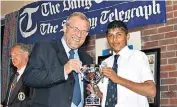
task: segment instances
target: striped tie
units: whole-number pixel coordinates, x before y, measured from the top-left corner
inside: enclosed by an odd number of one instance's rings
[[[9,102],[9,100],[13,92],[13,90],[14,90],[17,83],[18,82],[17,79],[19,75],[19,74],[20,73],[16,72],[15,76],[14,76],[12,84],[11,84],[9,92],[7,102],[7,106]]]

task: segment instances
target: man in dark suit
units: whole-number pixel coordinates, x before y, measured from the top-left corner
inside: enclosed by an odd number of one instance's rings
[[[13,66],[15,66],[11,71],[13,70],[14,71],[10,79],[10,83],[9,83],[7,92],[5,100],[2,103],[3,106],[6,107],[29,107],[31,102],[32,102],[32,88],[27,87],[23,85],[21,76],[23,73],[25,68],[28,61],[28,57],[30,52],[30,48],[27,45],[23,44],[15,44],[11,49],[11,50],[10,54],[12,58],[12,62]],[[18,69],[13,69],[16,67]]]
[[[82,65],[90,64],[93,62],[91,57],[85,52],[78,48],[84,43],[84,42],[88,34],[89,26],[89,21],[87,17],[83,14],[79,12],[76,12],[69,16],[64,26],[63,27],[64,35],[61,40],[56,41],[52,41],[40,42],[36,43],[31,54],[29,61],[24,73],[23,77],[23,81],[27,86],[34,87],[35,89],[34,101],[31,107],[84,107],[85,88],[85,84],[82,79],[80,73]]]

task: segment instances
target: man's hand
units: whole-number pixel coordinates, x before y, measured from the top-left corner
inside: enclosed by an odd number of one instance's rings
[[[73,70],[76,72],[80,72],[80,70],[82,66],[82,62],[80,60],[76,59],[70,59],[64,66],[64,72],[65,70],[66,74],[70,74],[72,71]]]
[[[86,90],[87,88],[87,93],[89,94],[94,90],[96,95],[101,99],[102,99],[103,94],[102,93],[97,85],[94,85],[93,88],[95,89],[92,89],[91,84],[88,84]]]
[[[117,74],[112,68],[108,67],[104,67],[104,69],[103,67],[101,71],[102,75],[103,75],[110,79],[112,82],[117,83],[117,81],[119,78],[119,76]]]

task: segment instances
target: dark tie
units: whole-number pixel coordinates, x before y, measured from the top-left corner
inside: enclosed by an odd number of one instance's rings
[[[19,75],[19,73],[17,72],[14,77],[11,87],[13,89],[14,89],[17,83],[17,79]]]
[[[79,82],[78,73],[74,72],[73,73],[73,74],[75,81],[74,89],[72,102],[77,106],[80,104],[81,100],[81,94]],[[73,49],[72,48],[69,52],[70,54],[69,59],[74,59],[74,55],[75,53]]]
[[[117,103],[117,84],[112,82],[109,78],[108,88],[107,89],[107,94],[105,107],[115,107],[115,106]],[[112,68],[117,74],[117,69],[118,67],[117,62],[119,55],[115,55],[114,58],[114,63]]]

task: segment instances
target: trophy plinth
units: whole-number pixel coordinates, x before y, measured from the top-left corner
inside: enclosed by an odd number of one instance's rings
[[[87,81],[90,82],[92,89],[91,93],[86,99],[86,105],[100,105],[100,98],[95,94],[94,85],[95,85],[100,81],[102,77],[99,71],[99,67],[98,66],[94,64],[89,64],[91,65],[88,65],[82,69],[83,78]]]

